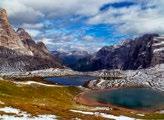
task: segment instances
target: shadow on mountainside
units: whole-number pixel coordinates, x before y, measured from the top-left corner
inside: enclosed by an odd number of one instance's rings
[[[59,62],[57,62],[58,60],[52,56],[51,57],[43,58],[40,56],[30,56],[24,55],[21,53],[14,50],[13,50],[0,46],[0,72],[8,72],[25,71],[38,70],[42,69],[53,68],[62,68],[62,67]]]

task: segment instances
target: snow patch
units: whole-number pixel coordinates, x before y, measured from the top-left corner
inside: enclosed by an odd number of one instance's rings
[[[152,52],[156,53],[157,52],[164,51],[164,47],[158,49],[154,49],[154,51]]]
[[[158,36],[160,37],[155,37],[154,40],[164,40],[164,36]]]
[[[18,109],[17,109],[10,107],[3,107],[5,108],[0,108],[0,111],[2,111],[6,113],[10,113],[19,114],[21,111]]]
[[[164,41],[161,42],[152,44],[154,45],[152,46],[157,46],[164,45]]]
[[[99,87],[106,81],[102,79],[101,80],[97,85]]]
[[[5,120],[57,120],[56,117],[57,116],[51,115],[40,115],[37,117],[31,117],[23,116],[19,117],[8,115],[0,115],[0,119]]]
[[[112,110],[112,108],[106,107],[96,107],[89,110],[96,111],[101,110],[105,111]]]
[[[157,113],[164,114],[164,110],[162,110]]]
[[[109,119],[122,120],[137,120],[135,118],[131,118],[126,116],[121,116],[123,115],[119,116],[116,116],[104,113],[96,112],[89,112],[74,110],[69,110],[72,112],[79,113],[87,115],[93,115],[105,118]]]
[[[14,82],[14,83],[22,85],[30,85],[35,84],[44,86],[53,87],[55,86],[56,88],[56,85],[52,85],[46,84],[39,82],[31,81],[27,81],[25,82]]]
[[[146,116],[143,114],[136,114],[139,116]]]
[[[7,120],[55,120],[57,117],[54,115],[40,115],[33,117],[28,113],[15,108],[9,107],[3,107],[5,108],[0,108],[0,111],[8,114],[10,113],[11,114],[17,114],[15,115],[6,115],[4,114],[5,115],[0,115],[0,119]]]

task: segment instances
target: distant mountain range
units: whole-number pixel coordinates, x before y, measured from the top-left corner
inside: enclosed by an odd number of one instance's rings
[[[30,35],[22,28],[20,28],[16,31],[13,29],[8,20],[6,10],[0,8],[0,72],[6,72],[27,71],[36,70],[49,68],[53,67],[54,68],[63,68],[64,65],[78,71],[94,71],[104,69],[115,69],[130,70],[134,70],[143,68],[147,68],[159,64],[164,63],[164,37],[160,36],[157,34],[146,34],[142,36],[132,40],[123,41],[121,45],[106,46],[99,50],[97,53],[91,54],[85,51],[73,51],[69,53],[54,51],[51,53],[49,52],[44,43],[40,42],[36,43],[32,39]]]
[[[8,20],[6,10],[2,9],[0,9],[0,72],[9,72],[24,71],[28,71],[42,69],[53,67],[62,67],[58,61],[58,59],[51,55],[46,47],[43,42],[36,43],[32,40],[31,36],[22,28],[20,28],[16,31],[13,29]]]
[[[104,69],[115,69],[130,70],[134,70],[143,68],[147,68],[159,64],[164,63],[164,37],[161,37],[157,34],[146,34],[133,40],[131,40],[123,41],[122,44],[118,45],[110,46],[106,46],[101,49],[96,53],[92,55],[86,54],[87,55],[83,54],[80,58],[78,54],[70,55],[71,56],[62,54],[58,55],[63,57],[58,57],[69,67],[70,67],[75,70],[80,71],[94,71]],[[70,60],[67,59],[70,58]]]
[[[52,53],[55,57],[59,58],[62,65],[70,68],[74,68],[75,65],[78,61],[87,57],[88,57],[92,56],[86,51],[76,51],[66,52],[52,51]]]

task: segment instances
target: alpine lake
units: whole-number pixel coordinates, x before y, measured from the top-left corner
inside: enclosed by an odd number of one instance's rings
[[[125,116],[130,118],[139,119],[164,119],[164,114],[158,111],[164,110],[164,94],[161,92],[153,90],[150,88],[118,88],[114,89],[114,88],[107,90],[91,90],[82,86],[90,80],[96,79],[95,77],[87,76],[67,76],[63,77],[56,77],[42,78],[38,77],[26,78],[20,78],[8,79],[0,80],[0,108],[6,107],[13,107],[25,111],[33,116],[36,116],[42,114],[49,114],[56,115],[59,120],[77,119],[88,120],[108,120],[109,118],[104,117],[104,114],[107,114],[108,117],[113,116],[119,117],[120,116]],[[0,111],[0,115],[10,115],[12,114],[5,113]],[[37,83],[25,84],[24,83],[29,81],[33,81]],[[43,84],[37,84],[38,82]],[[80,99],[77,102],[77,98]],[[92,102],[85,102],[90,101]]]

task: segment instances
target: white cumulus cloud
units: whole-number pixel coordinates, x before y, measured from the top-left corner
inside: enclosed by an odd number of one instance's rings
[[[162,0],[147,0],[143,1],[139,0],[137,4],[129,7],[116,8],[112,7],[108,9],[108,10],[104,12],[100,12],[96,15],[90,18],[87,22],[89,24],[109,24],[115,26],[118,31],[127,34],[131,33],[135,34],[154,33],[159,33],[164,34],[164,1]]]

